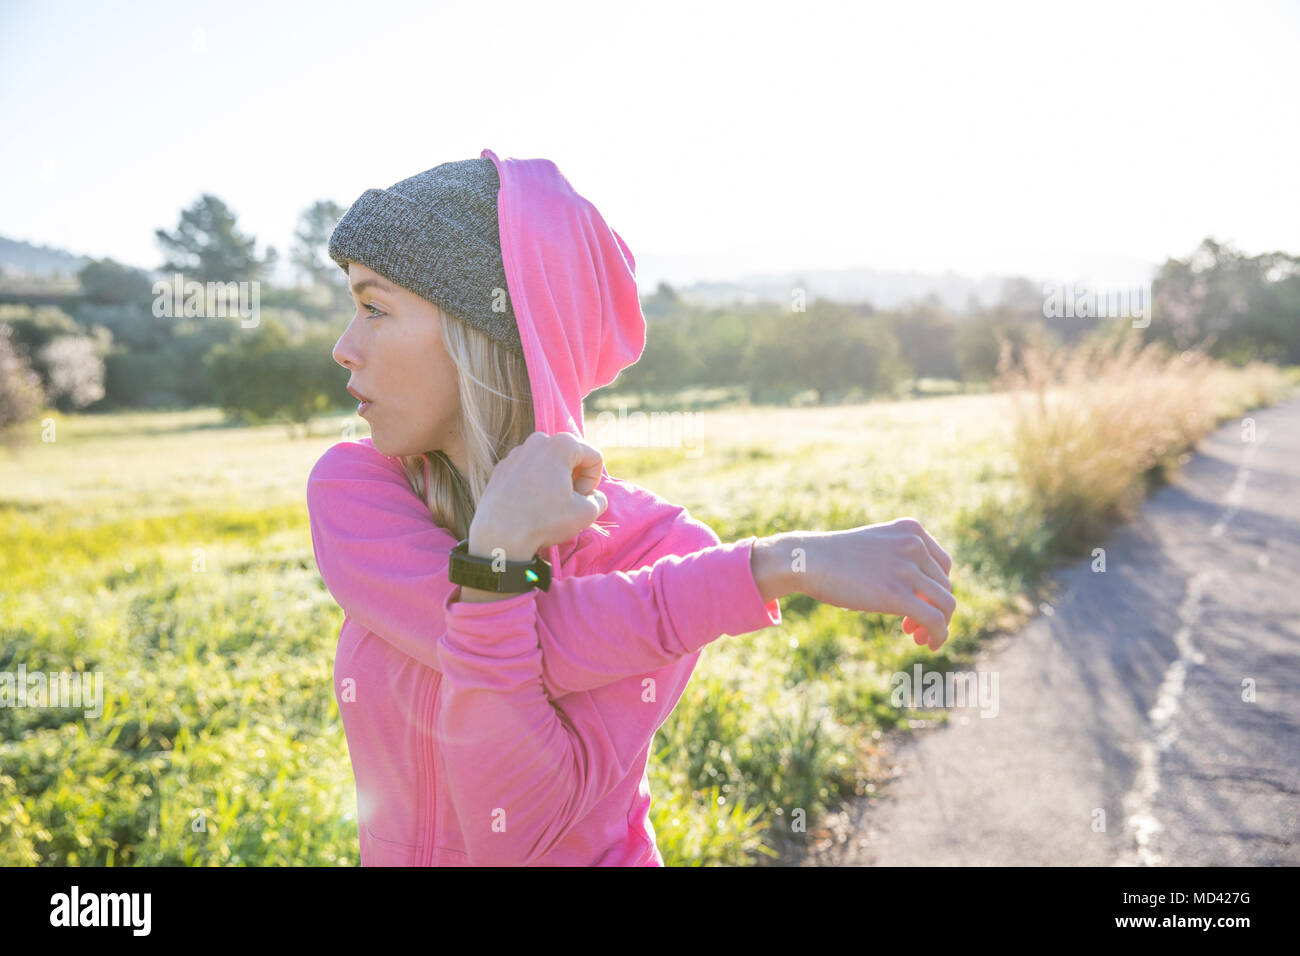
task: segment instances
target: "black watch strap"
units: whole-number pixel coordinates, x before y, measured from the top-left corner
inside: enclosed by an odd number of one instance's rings
[[[493,570],[493,558],[468,554],[468,537],[460,540],[450,553],[449,578],[452,583],[498,593],[523,593],[535,587],[548,592],[551,579],[551,566],[537,554],[529,561],[506,561],[504,571]]]

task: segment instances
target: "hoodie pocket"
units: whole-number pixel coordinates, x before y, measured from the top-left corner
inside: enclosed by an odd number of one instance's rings
[[[418,847],[382,839],[376,836],[366,826],[363,830],[365,839],[361,847],[361,866],[409,867],[417,866]]]
[[[466,852],[443,847],[435,847],[433,853],[433,865],[441,867],[465,867],[470,866]]]

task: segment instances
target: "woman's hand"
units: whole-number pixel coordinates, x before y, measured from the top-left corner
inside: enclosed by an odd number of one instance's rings
[[[603,458],[599,450],[568,431],[551,435],[536,430],[496,464],[471,523],[468,548],[474,554],[489,557],[496,547],[504,548],[506,561],[529,560],[542,548],[567,541],[597,519],[609,504],[603,493],[595,489],[602,476]]]
[[[805,548],[806,569],[793,577],[798,581],[794,588],[820,601],[847,609],[903,616],[903,627],[919,645],[928,643],[931,650],[938,650],[948,638],[948,625],[956,606],[948,574],[952,560],[915,518],[901,518],[893,521],[836,532],[797,533],[797,542]]]

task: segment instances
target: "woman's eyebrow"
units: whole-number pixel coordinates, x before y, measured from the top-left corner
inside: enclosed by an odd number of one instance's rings
[[[385,292],[392,292],[393,290],[391,286],[382,280],[373,278],[367,278],[351,286],[352,294],[358,294],[366,288],[373,286],[380,291]]]

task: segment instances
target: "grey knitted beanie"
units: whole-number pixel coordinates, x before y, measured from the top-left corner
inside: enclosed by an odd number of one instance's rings
[[[448,162],[394,184],[386,190],[368,189],[357,199],[335,227],[328,244],[329,255],[346,273],[349,261],[358,262],[437,306],[521,354],[522,345],[504,274],[497,211],[498,174],[491,157]]]

